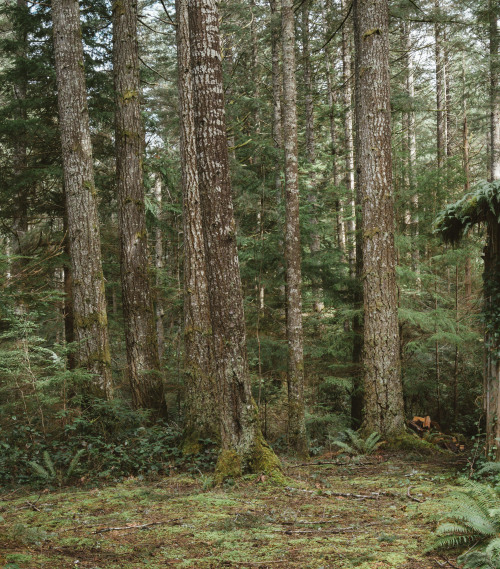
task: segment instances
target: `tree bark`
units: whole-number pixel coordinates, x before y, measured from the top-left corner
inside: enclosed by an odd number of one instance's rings
[[[436,101],[437,113],[436,117],[437,149],[437,163],[438,169],[443,167],[446,154],[447,143],[446,100],[446,69],[444,61],[442,41],[443,31],[439,20],[441,16],[440,0],[435,0],[436,16],[437,20],[434,27],[435,39],[436,93]]]
[[[141,117],[139,62],[137,31],[137,0],[119,0],[113,4],[113,67],[116,111],[115,118],[117,185],[121,260],[121,282],[127,358],[127,368],[134,407],[151,409],[160,414],[164,414],[166,410],[157,346],[155,319],[149,269],[148,242],[145,215],[143,167],[144,136]]]
[[[192,72],[197,165],[203,228],[214,353],[214,358],[217,363],[217,380],[221,421],[221,442],[223,451],[219,457],[216,476],[219,481],[246,471],[255,472],[261,471],[280,473],[279,461],[263,439],[259,425],[257,408],[252,397],[246,347],[246,336],[239,265],[230,181],[220,48],[219,16],[215,0],[188,0],[188,7]]]
[[[285,222],[286,226],[285,235],[286,288],[288,359],[288,436],[290,449],[301,457],[308,454],[305,422],[304,399],[304,365],[303,354],[301,252],[299,216],[298,148],[297,143],[297,115],[296,102],[297,98],[295,72],[295,36],[293,0],[282,0],[282,38],[283,60],[283,128],[285,156]]]
[[[277,0],[269,0],[271,12],[271,43],[272,65],[272,83],[273,103],[272,126],[272,135],[277,157],[274,175],[275,175],[275,182],[276,198],[278,202],[281,200],[281,157],[283,141],[282,140],[282,111],[281,107],[282,87],[282,78],[280,58],[280,34],[279,9]]]
[[[356,103],[358,182],[362,198],[364,313],[364,351],[363,355],[365,399],[364,427],[366,431],[377,431],[386,436],[399,434],[404,428],[404,414],[400,366],[396,279],[395,274],[394,217],[392,182],[388,16],[388,0],[355,0],[356,90]]]
[[[154,249],[156,278],[155,276],[156,295],[155,304],[156,330],[158,358],[161,363],[165,349],[165,340],[164,325],[163,321],[165,313],[164,309],[162,285],[162,280],[161,276],[164,269],[164,259],[163,232],[160,224],[163,218],[162,211],[163,198],[162,195],[162,182],[160,174],[156,174],[153,192],[158,213],[157,218],[157,225],[155,229],[155,245]]]
[[[73,281],[74,322],[77,345],[77,364],[94,374],[91,388],[94,393],[103,397],[110,398],[112,394],[110,355],[107,326],[106,304],[101,259],[99,222],[97,210],[97,193],[95,188],[83,59],[83,51],[79,17],[79,5],[77,0],[52,0],[53,35],[63,162],[64,178]]]
[[[344,119],[345,172],[344,181],[347,192],[349,208],[349,219],[347,223],[349,271],[351,278],[355,277],[356,256],[355,239],[355,190],[354,167],[353,123],[351,76],[351,20],[348,16],[342,29],[342,69],[343,91]]]
[[[184,451],[189,454],[200,449],[199,440],[209,438],[215,441],[219,439],[220,414],[217,402],[217,393],[215,363],[213,351],[213,341],[208,288],[206,258],[204,244],[196,150],[195,128],[193,109],[193,89],[190,54],[188,8],[186,0],[177,0],[176,8],[177,18],[177,51],[178,73],[179,111],[181,119],[180,141],[183,203],[184,257],[184,368],[186,380],[186,421]]]

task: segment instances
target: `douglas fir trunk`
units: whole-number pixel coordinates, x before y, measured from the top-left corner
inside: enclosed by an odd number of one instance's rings
[[[139,61],[137,37],[137,0],[119,0],[113,4],[113,65],[116,112],[115,118],[117,185],[119,212],[119,225],[121,249],[121,279],[128,371],[134,407],[152,409],[159,413],[165,413],[165,406],[157,345],[157,340],[149,271],[148,244],[145,215],[143,176],[143,132],[141,119],[140,98]]]
[[[95,375],[91,391],[108,399],[112,392],[110,362],[104,282],[101,260],[99,222],[97,210],[97,196],[94,179],[87,99],[83,62],[83,49],[81,36],[79,6],[78,0],[52,0],[53,31],[58,100],[68,227],[73,279],[74,325],[77,347],[77,364]]]
[[[215,0],[189,0],[188,4],[195,126],[197,164],[208,282],[214,352],[217,369],[216,376],[221,417],[221,442],[223,450],[218,461],[217,476],[219,480],[246,472],[280,472],[279,461],[264,441],[259,426],[257,409],[252,397],[246,349],[246,338],[235,224],[232,201],[225,116],[219,31],[219,16]]]
[[[363,356],[365,395],[365,409],[364,426],[367,431],[377,431],[385,436],[399,434],[404,428],[403,400],[400,372],[397,288],[395,275],[394,214],[392,187],[391,139],[389,73],[388,0],[355,0],[356,86],[357,152],[358,182],[362,198],[362,206],[364,309],[364,352]]]

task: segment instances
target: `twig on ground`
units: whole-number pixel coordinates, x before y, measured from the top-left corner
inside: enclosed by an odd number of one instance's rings
[[[292,465],[288,465],[288,468],[293,468],[311,466],[333,465],[344,466],[342,465],[357,466],[361,466],[373,464],[379,464],[379,462],[369,461],[358,462],[352,461],[345,462],[337,461],[320,461],[322,462],[317,462],[301,463]]]
[[[299,534],[320,533],[328,533],[333,534],[346,533],[355,530],[355,526],[351,526],[343,528],[322,529],[314,530],[277,530],[287,534]]]
[[[412,496],[410,492],[412,487],[410,486],[408,486],[407,491],[407,496],[409,499],[419,503],[423,503],[425,501],[420,499],[419,499],[413,496]]]
[[[175,519],[153,522],[131,526],[113,527],[102,528],[92,532],[93,534],[97,534],[114,531],[119,531],[135,529],[143,529],[154,526],[166,524],[172,522],[179,521],[185,518],[175,518]]]
[[[454,569],[460,569],[457,565],[453,564],[450,560],[443,556],[439,556],[445,561],[445,564],[440,564],[438,565],[443,566],[447,564]]]
[[[29,501],[26,501],[26,503],[32,510],[40,512],[42,511],[36,506],[36,503],[33,503]]]

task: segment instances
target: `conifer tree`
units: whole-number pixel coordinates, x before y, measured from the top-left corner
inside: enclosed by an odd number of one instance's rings
[[[104,281],[101,260],[99,223],[97,211],[97,192],[95,187],[84,69],[84,59],[81,35],[79,5],[78,0],[52,0],[53,36],[58,95],[58,101],[69,239],[73,279],[73,298],[75,339],[77,343],[77,365],[86,369],[93,374],[92,391],[102,397],[111,398],[112,392],[109,346]]]

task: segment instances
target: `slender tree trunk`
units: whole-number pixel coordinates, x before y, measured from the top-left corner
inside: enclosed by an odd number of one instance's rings
[[[271,42],[272,64],[272,84],[273,102],[272,131],[273,141],[277,156],[275,170],[275,185],[277,202],[281,200],[281,173],[282,169],[281,164],[281,158],[283,142],[282,137],[282,111],[281,107],[282,87],[282,76],[280,58],[280,23],[279,18],[280,14],[277,0],[269,0],[271,12]]]
[[[177,18],[177,44],[179,111],[181,119],[181,158],[183,206],[184,254],[184,366],[186,378],[186,422],[184,451],[190,453],[199,450],[199,440],[209,438],[215,441],[219,439],[220,414],[217,402],[217,394],[215,364],[213,352],[213,342],[202,219],[196,149],[195,128],[193,109],[193,89],[190,54],[188,9],[187,0],[177,0],[176,8]]]
[[[79,4],[77,0],[52,0],[52,11],[54,48],[63,161],[64,179],[73,280],[74,317],[75,337],[77,344],[77,364],[95,375],[92,381],[92,390],[98,395],[109,398],[112,394],[110,360],[104,282],[101,260],[99,222],[97,210],[97,193],[95,188],[85,80],[83,65],[83,50],[80,26]]]
[[[73,302],[73,282],[70,259],[71,261],[68,233],[67,215],[63,215],[64,248],[65,258],[63,263],[64,285],[64,300],[63,311],[65,344],[72,344],[75,340],[74,325]],[[71,348],[67,355],[67,369],[72,370],[76,367],[74,348]]]
[[[113,67],[116,111],[115,118],[117,185],[119,212],[119,228],[121,248],[121,280],[128,372],[134,407],[152,409],[159,413],[165,413],[165,402],[157,346],[155,319],[149,269],[148,238],[146,230],[143,173],[143,156],[144,136],[141,117],[140,96],[139,59],[137,35],[137,0],[120,0],[113,4]]]
[[[345,174],[344,181],[347,193],[348,209],[348,214],[349,218],[347,223],[348,247],[349,271],[351,278],[355,278],[356,266],[355,227],[355,188],[354,165],[353,125],[352,92],[351,37],[352,32],[351,23],[351,18],[348,17],[342,29],[342,69],[343,91],[344,119]],[[341,11],[345,12],[350,8],[348,7]]]
[[[364,428],[368,431],[377,431],[385,435],[396,435],[404,430],[404,412],[400,368],[399,335],[397,308],[397,293],[395,271],[394,214],[392,182],[388,15],[388,0],[355,0],[356,84],[356,104],[358,181],[362,197],[363,211],[362,227],[363,235],[364,331],[364,352],[363,356],[365,397],[365,409]]]
[[[446,123],[446,69],[444,61],[442,41],[443,32],[441,23],[437,20],[434,27],[435,39],[436,89],[436,97],[437,117],[436,121],[437,143],[437,165],[439,169],[443,167],[446,153],[447,140]],[[439,21],[441,15],[440,0],[435,0],[436,17]]]
[[[334,67],[334,63],[330,43],[325,48],[325,60],[329,117],[331,153],[331,167],[333,182],[337,192],[340,185],[339,174],[339,170],[337,162],[337,149],[338,143],[337,128],[335,120],[335,113],[336,93],[333,87],[332,67]],[[335,203],[336,230],[337,236],[337,244],[343,255],[346,249],[346,229],[344,219],[344,209],[340,198],[337,196]],[[329,5],[328,0],[325,0],[325,4],[323,7],[323,20],[326,27],[330,17],[333,19]]]
[[[154,252],[155,258],[155,274],[156,298],[155,306],[156,328],[158,358],[161,363],[165,348],[165,342],[164,325],[163,321],[165,313],[163,299],[163,293],[161,284],[162,280],[161,276],[164,269],[164,259],[163,232],[159,224],[163,220],[162,209],[163,200],[162,195],[162,183],[161,176],[158,174],[155,179],[154,188],[154,197],[158,211],[157,225],[155,229],[155,248]]]
[[[415,169],[417,154],[416,131],[416,121],[414,105],[415,93],[414,67],[411,52],[412,47],[411,40],[411,26],[406,21],[403,25],[403,48],[405,51],[406,73],[406,90],[409,101],[409,108],[405,116],[406,130],[407,164],[407,180],[410,197],[410,208],[408,218],[410,229],[410,234],[412,239],[411,254],[413,271],[417,274],[417,286],[420,286],[420,279],[419,275],[420,271],[420,254],[418,241],[419,235],[419,222],[418,218],[419,208],[419,197],[415,182]]]
[[[252,398],[246,348],[246,336],[235,226],[230,182],[219,34],[219,16],[215,0],[188,0],[188,6],[193,89],[197,165],[207,271],[214,353],[217,369],[216,379],[219,391],[222,451],[217,466],[217,480],[246,471],[280,472],[279,461],[263,439],[259,425],[257,408]]]
[[[303,348],[301,276],[301,248],[299,218],[299,193],[298,166],[296,90],[295,69],[295,36],[293,0],[282,0],[283,88],[283,126],[285,158],[286,227],[285,236],[286,286],[288,358],[288,433],[290,449],[301,457],[308,454],[305,424],[304,397],[304,371]]]

